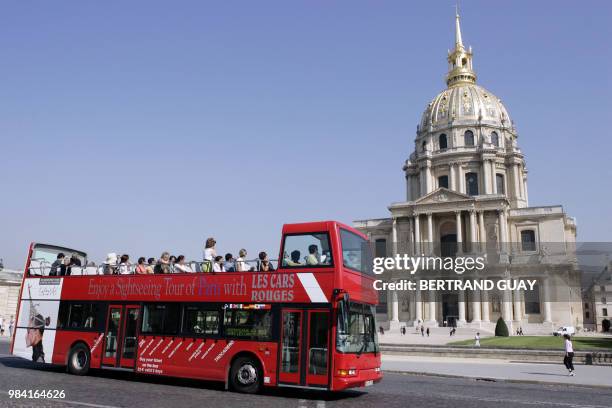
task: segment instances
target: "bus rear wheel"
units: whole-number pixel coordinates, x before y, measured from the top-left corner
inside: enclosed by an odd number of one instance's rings
[[[69,372],[76,375],[85,375],[88,373],[90,366],[90,353],[88,347],[83,344],[76,344],[71,350],[69,354],[67,367]]]
[[[262,371],[259,363],[255,358],[249,357],[239,357],[233,363],[230,370],[230,383],[231,389],[241,393],[247,393],[252,394],[257,393],[260,391],[262,384]]]

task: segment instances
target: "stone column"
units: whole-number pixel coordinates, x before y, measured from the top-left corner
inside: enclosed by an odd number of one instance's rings
[[[518,321],[522,320],[522,309],[521,294],[520,290],[516,289],[515,291],[514,289],[514,321]]]
[[[393,256],[397,255],[398,243],[397,245],[398,240],[397,231],[397,220],[394,216],[393,218],[392,225],[392,246]]]
[[[505,214],[503,210],[498,210],[498,218],[500,227],[499,230],[499,242],[500,252],[502,253],[506,253],[507,251],[507,244],[508,246],[507,237],[507,231],[506,233],[507,228],[505,216]]]
[[[406,179],[406,200],[408,201],[412,201],[412,193],[411,189],[412,185],[412,176],[408,174],[407,173],[405,177]]]
[[[417,284],[417,287],[415,293],[415,323],[421,322],[422,323],[423,322],[422,305],[421,296],[421,292]]]
[[[455,165],[454,163],[450,163],[449,166],[449,189],[455,191],[457,190],[456,185]]]
[[[433,254],[433,217],[431,212],[430,212],[428,213],[427,214],[428,236],[427,241],[428,239],[427,248],[427,253],[429,254]]]
[[[525,197],[524,195],[525,202],[527,206],[529,205],[528,202],[528,189],[527,176],[525,173],[524,178],[524,187]]]
[[[423,195],[430,193],[433,189],[432,188],[432,183],[431,166],[428,160],[426,167],[425,168],[425,177],[426,181],[425,186],[426,189],[424,194]]]
[[[414,241],[415,243],[414,236],[414,222],[413,218],[408,218],[409,227],[408,238],[408,245],[407,245],[410,256],[414,254]]]
[[[490,161],[491,171],[491,178],[492,194],[498,194],[497,190],[496,175],[496,163],[495,159],[494,159]]]
[[[470,218],[470,243],[471,241],[470,249],[470,253],[475,253],[477,250],[477,245],[478,243],[476,233],[477,235],[476,220],[476,214],[475,210],[471,209],[473,210],[469,210]]]
[[[463,165],[459,164],[458,164],[457,168],[458,182],[458,187],[459,185],[458,191],[465,194],[466,192],[465,182],[465,178],[463,172]]]
[[[543,283],[543,295],[544,317],[544,322],[551,323],[552,321],[551,305],[550,298],[550,282],[548,277],[545,277]]]
[[[480,248],[480,249],[482,253],[486,252],[486,229],[484,223],[484,211],[478,211],[479,236]]]
[[[394,322],[399,322],[399,306],[398,295],[396,290],[392,290],[391,292],[392,296],[392,308],[391,321]]]
[[[488,296],[488,292],[487,290],[483,290],[482,292],[481,290],[481,295],[482,317],[482,321],[487,323],[490,322],[490,306]]]
[[[390,289],[387,289],[387,320],[390,321],[392,320],[392,295],[393,297],[392,292]]]
[[[456,230],[457,240],[457,253],[460,254],[463,252],[462,239],[462,230],[461,215],[461,211],[455,211],[456,217],[456,226],[457,232]]]
[[[473,297],[472,302],[472,322],[480,322],[481,320],[481,312],[480,291],[475,289],[472,293]]]
[[[503,290],[502,293],[502,317],[504,321],[505,321],[510,331],[511,330],[512,314],[512,309],[511,292],[508,290]]]
[[[436,307],[435,294],[435,290],[434,292],[433,290],[429,292],[429,320],[430,324],[437,323],[436,318]]]
[[[463,291],[459,291],[458,294],[458,313],[459,323],[466,323],[466,318],[465,297],[465,292]]]
[[[520,190],[520,186],[521,180],[520,182],[519,168],[519,164],[516,164],[512,166],[513,170],[514,192],[515,199],[520,199],[521,197]]]
[[[484,194],[486,195],[491,194],[490,183],[491,180],[489,159],[485,159],[482,163],[483,180]]]
[[[415,214],[414,217],[414,222],[415,230],[414,228],[415,234],[415,250],[417,255],[421,255],[421,246],[420,227],[419,214]]]

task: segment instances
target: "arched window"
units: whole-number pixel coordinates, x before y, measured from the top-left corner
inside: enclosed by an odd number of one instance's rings
[[[424,141],[422,143],[422,151],[425,152],[427,147],[427,143],[428,142]]]
[[[535,232],[534,230],[522,230],[521,233],[521,245],[522,251],[535,251],[536,249]]]
[[[492,132],[491,135],[491,143],[496,147],[500,147],[499,142],[499,137],[497,133],[496,132]]]
[[[478,189],[478,177],[477,173],[471,172],[470,173],[466,173],[465,177],[466,183],[466,190],[467,194],[471,196],[475,196],[479,194]]]
[[[468,130],[464,133],[464,145],[467,146],[474,146],[474,135],[472,131]]]
[[[496,174],[496,182],[497,194],[505,194],[505,190],[504,177],[502,174]]]
[[[441,134],[439,137],[439,148],[442,149],[447,149],[448,145],[447,141],[447,137],[446,134]]]

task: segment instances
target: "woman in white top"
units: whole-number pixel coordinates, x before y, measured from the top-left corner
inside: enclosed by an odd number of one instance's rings
[[[568,369],[570,377],[575,375],[573,361],[574,354],[573,345],[571,341],[571,338],[569,334],[565,334],[564,336],[565,340],[565,351],[564,364],[567,369]]]
[[[251,268],[246,261],[247,252],[246,249],[240,249],[239,253],[239,257],[236,261],[236,270],[240,272],[241,271],[250,271]]]
[[[216,243],[215,239],[211,237],[206,240],[204,252],[204,260],[210,261],[212,262],[217,255],[215,247]]]
[[[214,258],[213,267],[213,272],[225,272],[224,266],[223,263],[223,257],[221,256],[217,256]]]
[[[121,256],[120,261],[119,270],[119,274],[130,274],[131,272],[131,264],[129,261],[129,255],[125,254]]]
[[[193,271],[191,267],[185,262],[185,256],[183,255],[179,255],[176,259],[176,263],[174,264],[175,272],[176,273],[192,273]]]

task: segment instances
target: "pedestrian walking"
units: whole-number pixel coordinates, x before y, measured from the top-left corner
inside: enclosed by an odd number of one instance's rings
[[[475,347],[480,347],[480,334],[481,333],[477,332],[475,338]]]
[[[431,336],[430,335],[430,331],[429,326],[426,330],[427,337]]]
[[[564,334],[565,342],[565,351],[564,364],[566,368],[567,368],[569,372],[569,376],[575,376],[573,361],[574,354],[573,345],[569,334]]]
[[[12,335],[15,323],[14,316],[11,316],[9,326],[9,337],[13,338],[12,337]]]
[[[422,337],[424,337],[424,326],[423,328],[422,324],[420,328]]]

